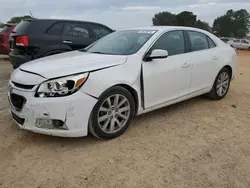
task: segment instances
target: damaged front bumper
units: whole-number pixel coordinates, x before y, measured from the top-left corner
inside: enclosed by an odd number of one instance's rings
[[[80,91],[77,92],[69,96],[62,97],[44,98],[38,98],[34,97],[35,93],[34,91],[26,91],[20,90],[10,83],[12,89],[8,92],[10,105],[11,105],[11,113],[13,118],[18,124],[21,129],[23,129],[38,133],[49,135],[65,137],[77,137],[86,136],[88,133],[88,123],[91,112],[93,108],[97,101],[98,100]],[[20,110],[15,107],[19,104],[13,105],[14,100],[10,97],[14,95],[23,97],[24,101]]]

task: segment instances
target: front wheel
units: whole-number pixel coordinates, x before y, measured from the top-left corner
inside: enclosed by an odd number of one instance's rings
[[[117,137],[121,135],[125,132],[132,120],[135,114],[135,103],[133,98],[130,92],[124,88],[119,86],[116,86],[103,93],[100,97],[91,114],[89,124],[89,130],[91,134],[98,138],[103,139],[112,139]]]
[[[219,73],[216,78],[212,89],[208,94],[208,97],[213,100],[220,100],[224,98],[228,92],[230,86],[231,76],[229,70],[227,68],[223,68]]]

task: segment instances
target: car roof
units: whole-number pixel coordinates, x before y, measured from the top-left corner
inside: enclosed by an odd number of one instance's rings
[[[42,19],[38,18],[40,19],[34,18],[28,18],[30,19],[25,19],[23,20],[30,21],[53,21],[58,22],[56,21],[70,22],[68,21],[73,22],[81,22],[92,23],[107,26],[101,23],[89,21],[81,20],[77,20],[63,19]]]
[[[149,27],[140,27],[136,28],[124,29],[121,30],[150,30],[165,31],[174,29],[185,30],[190,30],[203,32],[207,33],[207,31],[200,29],[192,27],[176,26],[151,26]]]

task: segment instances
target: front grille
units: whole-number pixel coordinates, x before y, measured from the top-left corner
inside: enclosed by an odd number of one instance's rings
[[[13,119],[18,123],[22,125],[24,124],[25,119],[23,118],[21,118],[12,112],[11,112]]]
[[[36,85],[27,85],[21,84],[14,82],[12,82],[16,87],[24,89],[31,89]]]
[[[15,107],[17,111],[21,111],[24,104],[26,100],[25,98],[19,95],[15,94],[11,94],[10,97],[11,104]]]

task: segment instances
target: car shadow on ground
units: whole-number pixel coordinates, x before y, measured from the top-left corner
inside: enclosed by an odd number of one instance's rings
[[[103,143],[107,143],[120,141],[124,139],[125,142],[128,139],[133,139],[132,136],[136,134],[132,134],[133,129],[147,129],[144,123],[145,119],[151,119],[152,116],[156,120],[162,118],[162,116],[170,117],[180,112],[180,110],[185,110],[192,107],[193,105],[197,105],[197,103],[203,103],[210,100],[202,96],[191,99],[175,104],[138,116],[132,121],[131,126],[123,135],[115,139],[107,141],[100,140],[91,135],[85,136],[87,137],[72,138],[58,137],[40,134],[27,131],[21,131],[21,135],[23,144],[30,144],[39,146],[40,145],[51,145],[51,143],[55,144],[55,147],[58,148],[73,149],[85,147],[91,147],[94,145],[99,145]],[[12,124],[12,128],[20,131],[19,127],[13,122]]]

